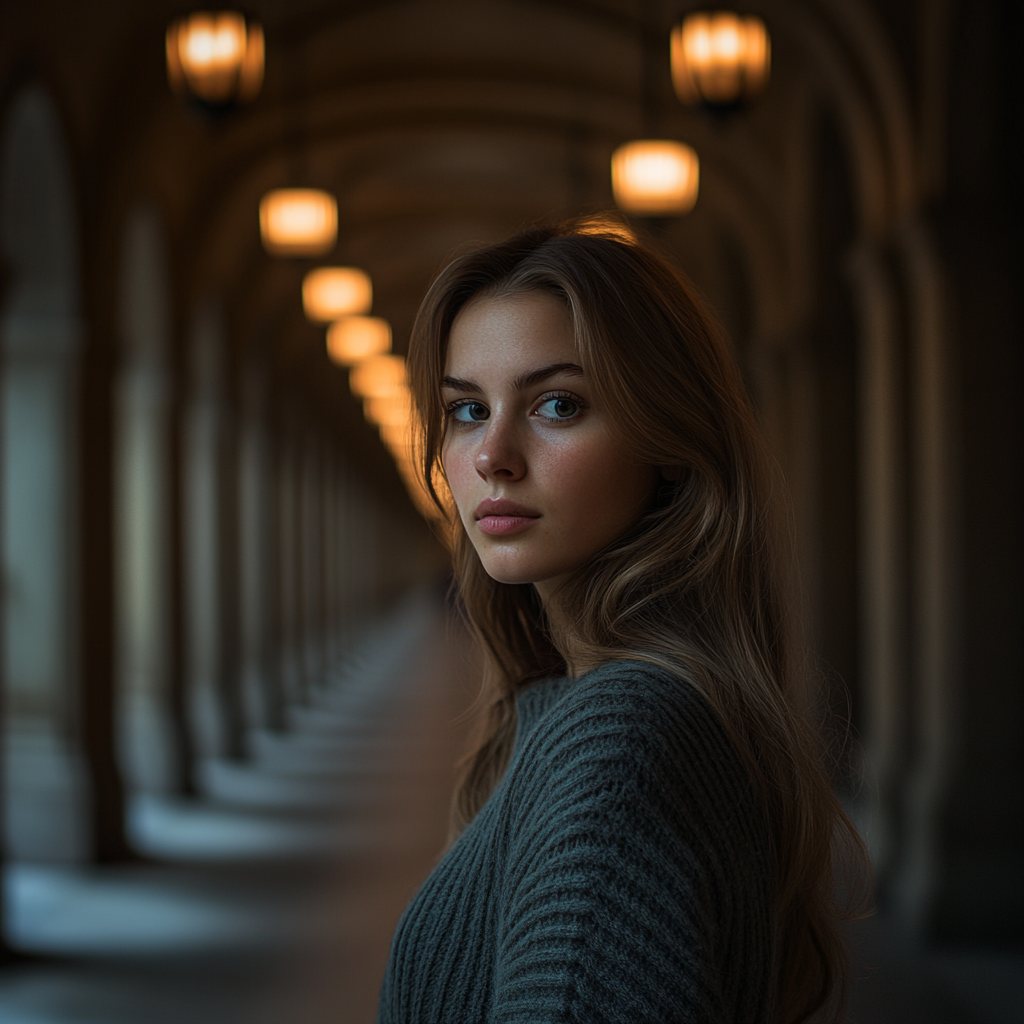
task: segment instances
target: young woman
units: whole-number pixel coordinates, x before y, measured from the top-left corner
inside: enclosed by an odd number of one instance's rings
[[[451,1024],[579,1022],[765,1024],[838,1019],[845,971],[836,898],[838,867],[863,857],[859,839],[833,796],[794,690],[775,565],[766,456],[734,357],[690,287],[668,263],[612,223],[593,220],[525,233],[454,260],[431,286],[417,319],[409,356],[410,378],[421,421],[425,474],[449,520],[458,584],[468,617],[488,656],[481,740],[467,761],[455,805],[456,840],[405,912],[396,934],[380,1001],[380,1024]]]

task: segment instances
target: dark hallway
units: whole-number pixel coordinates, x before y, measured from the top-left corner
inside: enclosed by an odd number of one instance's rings
[[[149,862],[110,866],[18,864],[7,869],[8,936],[22,954],[0,975],[0,1019],[6,1024],[174,1024],[187,1019],[195,1024],[361,1024],[375,1020],[377,991],[396,920],[441,849],[455,758],[465,739],[463,713],[471,701],[478,667],[471,646],[430,591],[415,592],[362,641],[342,669],[331,673],[308,707],[296,709],[293,732],[257,734],[250,763],[208,762],[202,801],[173,798],[139,799],[129,812],[134,845]],[[849,926],[856,962],[850,1024],[1003,1024],[1017,1017],[1024,988],[1019,954],[960,948],[925,952],[908,945],[885,917]]]
[[[395,920],[444,847],[451,793],[483,662],[445,602],[450,557],[413,467],[406,357],[415,313],[432,276],[453,252],[542,221],[610,210],[663,249],[709,300],[735,348],[784,485],[793,547],[792,634],[806,655],[802,685],[831,743],[835,786],[867,842],[875,871],[877,915],[848,927],[858,963],[851,1024],[1005,1024],[1024,1017],[1024,775],[1020,218],[1021,5],[1003,0],[760,0],[719,16],[763,29],[760,65],[745,66],[725,100],[684,79],[669,42],[701,5],[661,0],[256,0],[242,11],[212,11],[154,0],[12,0],[0,6],[0,663],[4,901],[0,913],[0,1023],[35,1024],[371,1021]],[[624,156],[646,141],[664,145],[682,182],[657,208],[625,185]]]
[[[341,670],[331,673],[306,706],[296,709],[289,734],[257,733],[251,762],[212,761],[205,765],[204,799],[139,798],[129,810],[132,843],[149,862],[107,866],[18,864],[7,871],[8,936],[25,957],[8,965],[0,979],[0,1018],[5,1022],[203,1022],[372,1021],[379,983],[397,918],[444,845],[446,813],[461,736],[459,719],[473,695],[475,661],[464,635],[444,622],[444,610],[431,592],[417,591],[365,636]]]

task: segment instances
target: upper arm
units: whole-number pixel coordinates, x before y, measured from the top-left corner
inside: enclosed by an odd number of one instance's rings
[[[577,735],[570,727],[539,739],[534,758],[535,775],[522,771],[501,896],[495,1021],[692,1022],[724,1021],[715,951],[721,885],[709,868],[709,826],[687,795],[684,766],[672,751],[673,739],[643,715],[590,715]]]

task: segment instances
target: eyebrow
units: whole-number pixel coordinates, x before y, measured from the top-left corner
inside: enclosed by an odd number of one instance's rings
[[[552,364],[521,374],[514,379],[512,387],[516,390],[523,390],[539,383],[557,374],[563,374],[574,377],[585,377],[582,367],[575,363],[563,362]],[[445,376],[440,383],[442,388],[465,393],[479,392],[483,390],[476,382],[452,376]]]

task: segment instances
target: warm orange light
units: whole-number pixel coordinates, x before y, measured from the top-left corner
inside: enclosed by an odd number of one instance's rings
[[[238,12],[199,12],[177,20],[170,25],[166,34],[166,54],[169,82],[176,93],[190,92],[203,101],[214,104],[224,104],[237,100],[246,101],[255,98],[263,82],[265,49],[263,30],[259,24],[249,22]]]
[[[392,335],[390,324],[384,319],[367,316],[347,316],[331,324],[327,332],[327,348],[330,358],[339,365],[351,366],[371,356],[386,353],[391,349]]]
[[[315,189],[276,189],[268,192],[261,199],[259,213],[261,236],[265,248],[270,254],[284,256],[321,256],[333,248],[337,237],[337,204],[335,198],[327,192]]]
[[[350,387],[354,394],[366,399],[391,397],[402,393],[407,386],[405,362],[402,357],[395,355],[378,355],[366,359],[352,369],[350,373]]]
[[[728,105],[753,96],[767,84],[770,72],[770,41],[764,22],[753,16],[743,16],[727,11],[692,13],[671,33],[671,60],[673,81],[677,95],[683,103],[694,105],[702,102],[712,105]]]
[[[401,390],[385,397],[374,397],[366,399],[364,406],[366,418],[380,427],[408,428],[411,421],[411,397],[407,390]]]
[[[696,152],[687,145],[669,140],[643,140],[624,144],[615,151],[612,158],[612,181],[615,198],[619,207],[631,213],[652,216],[667,216],[683,214],[691,210],[697,198],[699,183],[699,164]]]
[[[383,423],[379,425],[380,435],[386,446],[396,458],[412,459],[412,436],[409,421],[404,423]]]
[[[435,520],[441,518],[441,513],[431,498],[418,473],[415,461],[410,449],[408,454],[402,455],[392,452],[400,476],[413,503],[420,513],[428,520]]]
[[[440,513],[429,494],[417,470],[414,448],[414,439],[410,420],[404,423],[396,424],[381,423],[380,428],[381,439],[389,450],[412,501],[422,515],[428,519],[436,519],[440,517]]]
[[[302,293],[304,310],[309,319],[320,322],[329,322],[351,315],[368,313],[372,304],[372,286],[369,276],[362,270],[352,267],[323,267],[309,272],[303,280]]]
[[[574,229],[574,234],[590,235],[607,238],[612,238],[629,245],[637,245],[639,236],[626,224],[606,216],[600,215],[582,220]]]

